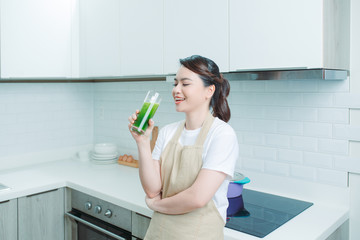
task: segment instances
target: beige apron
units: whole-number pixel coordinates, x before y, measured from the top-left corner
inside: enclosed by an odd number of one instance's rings
[[[162,185],[162,198],[170,197],[190,187],[195,181],[202,166],[202,156],[203,144],[206,139],[209,130],[215,118],[209,113],[193,146],[182,146],[178,141],[184,128],[185,122],[180,125],[173,137],[168,143],[160,157]],[[223,230],[225,224],[212,199],[207,205],[201,208],[185,214],[175,215],[170,215],[154,212],[151,222],[144,240],[196,240],[220,240],[224,239]]]

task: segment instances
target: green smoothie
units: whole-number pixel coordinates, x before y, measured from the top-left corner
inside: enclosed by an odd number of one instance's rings
[[[137,118],[132,127],[131,130],[136,132],[140,134],[144,134],[144,133],[148,127],[149,118],[150,120],[154,115],[156,111],[159,106],[159,103],[155,103],[145,102],[144,103],[137,117]]]

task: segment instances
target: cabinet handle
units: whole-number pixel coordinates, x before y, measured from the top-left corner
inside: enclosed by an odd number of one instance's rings
[[[42,194],[55,191],[59,190],[57,189],[53,189],[51,190],[50,190],[42,192],[29,195],[25,196],[27,197],[30,197]]]
[[[82,223],[88,226],[105,234],[116,239],[121,240],[126,240],[126,239],[115,234],[98,226],[91,223],[76,216],[68,212],[66,213],[65,213],[68,217],[72,219]]]
[[[0,204],[9,202],[11,200],[6,200],[1,202],[0,203]]]

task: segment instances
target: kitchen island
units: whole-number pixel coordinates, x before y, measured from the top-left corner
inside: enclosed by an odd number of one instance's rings
[[[90,161],[84,162],[74,159],[66,159],[62,160],[48,162],[10,169],[0,171],[0,183],[7,185],[10,189],[0,191],[0,202],[54,189],[64,187],[68,187],[102,199],[143,215],[151,217],[152,212],[145,204],[145,195],[142,189],[138,174],[138,169],[117,164],[100,165],[94,164]],[[263,239],[267,240],[298,239],[325,239],[349,218],[349,210],[347,205],[332,204],[331,202],[315,201],[310,196],[307,200],[315,204],[309,208],[265,237],[266,238],[259,238],[243,233],[225,228],[225,240],[233,240],[237,239],[248,240]],[[264,190],[255,188],[253,190]]]

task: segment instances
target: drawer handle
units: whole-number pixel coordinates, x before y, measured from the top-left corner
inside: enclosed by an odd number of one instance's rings
[[[121,240],[126,240],[126,239],[115,234],[98,226],[91,223],[76,216],[68,212],[66,213],[65,213],[68,217],[72,219],[82,223],[88,226],[105,234],[116,239]]]

